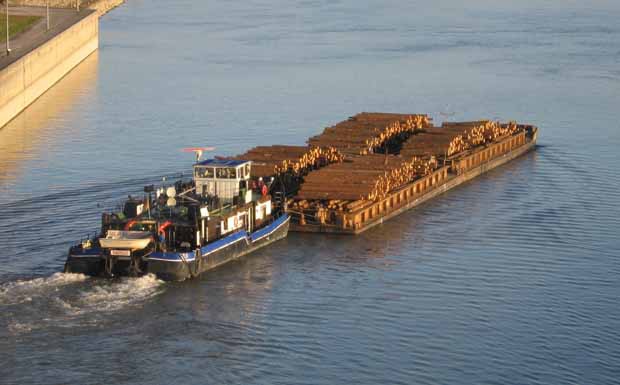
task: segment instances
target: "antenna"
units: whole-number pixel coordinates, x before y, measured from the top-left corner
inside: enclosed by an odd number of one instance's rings
[[[440,111],[439,114],[441,116],[445,119],[453,116],[457,114],[456,113],[455,111],[451,109],[450,104],[446,104],[444,110]]]
[[[199,161],[202,156],[203,152],[208,151],[213,151],[217,148],[213,147],[188,147],[190,148],[185,148],[181,151],[186,152],[195,152],[196,154],[196,161]]]

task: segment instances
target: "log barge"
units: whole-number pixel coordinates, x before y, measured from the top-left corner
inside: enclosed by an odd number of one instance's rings
[[[446,122],[436,128],[426,114],[361,113],[324,130],[322,134],[309,138],[306,146],[273,145],[256,147],[236,157],[200,160],[201,148],[187,149],[198,153],[191,179],[158,188],[145,186],[143,198],[130,198],[116,211],[102,214],[101,231],[95,237],[84,240],[70,248],[65,266],[66,272],[108,276],[154,274],[162,279],[180,281],[197,276],[287,236],[288,231],[345,234],[358,234],[535,148],[539,129],[532,125],[488,121]]]
[[[535,148],[538,130],[535,126],[513,122],[503,123],[485,120],[468,122],[447,122],[435,127],[427,114],[361,113],[324,130],[322,134],[309,138],[307,146],[288,146],[280,145],[256,147],[233,158],[252,161],[255,174],[271,181],[272,188],[282,191],[286,198],[285,210],[291,219],[290,231],[345,234],[358,234],[426,201],[479,175],[503,164]]]

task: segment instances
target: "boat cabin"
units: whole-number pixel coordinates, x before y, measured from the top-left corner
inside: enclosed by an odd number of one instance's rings
[[[249,203],[252,199],[252,193],[249,184],[251,169],[251,161],[220,159],[208,159],[194,164],[193,171],[196,190],[196,194],[204,197],[211,196],[216,196],[223,202],[240,203]],[[237,196],[239,200],[234,202]]]
[[[123,205],[122,211],[102,214],[102,232],[100,238],[111,244],[115,238],[129,239],[133,233],[148,233],[155,241],[157,250],[186,252],[241,230],[250,233],[270,222],[274,216],[271,198],[264,183],[261,192],[253,191],[250,187],[252,162],[243,160],[209,159],[193,164],[193,183],[180,181],[171,186],[158,188],[154,199],[150,194],[155,189],[151,186],[146,186],[144,191],[150,193],[142,199],[130,198]]]

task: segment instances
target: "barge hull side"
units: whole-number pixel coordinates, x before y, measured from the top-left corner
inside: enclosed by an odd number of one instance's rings
[[[356,229],[345,229],[337,226],[311,225],[307,224],[302,226],[297,223],[291,223],[290,231],[299,232],[326,233],[354,235],[359,234],[371,228],[381,224],[385,221],[402,213],[408,210],[472,179],[480,175],[504,164],[534,149],[536,145],[536,136],[532,140],[506,154],[500,156],[453,177],[449,178],[446,182],[436,187],[419,197],[408,202],[404,205],[385,215],[364,223],[364,225]]]
[[[233,234],[230,240],[217,244],[213,251],[206,253],[200,257],[200,263],[196,259],[194,253],[188,254],[184,259],[178,258],[173,260],[173,255],[178,257],[180,253],[169,253],[169,259],[159,258],[150,258],[145,272],[154,274],[160,279],[168,281],[182,281],[223,265],[286,237],[289,231],[290,217],[285,215],[282,219],[278,219],[271,224],[251,234]],[[70,252],[63,271],[73,273],[80,273],[92,276],[100,276],[105,270],[105,264],[100,252],[87,254],[74,253]],[[125,275],[129,266],[129,261],[119,261],[115,264],[113,273],[120,276]],[[207,247],[202,249],[206,251]]]

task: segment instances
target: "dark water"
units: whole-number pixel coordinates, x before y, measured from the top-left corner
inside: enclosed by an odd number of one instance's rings
[[[384,384],[620,384],[620,154],[620,7],[616,1],[568,2],[564,1],[468,2],[465,9],[458,1],[299,1],[201,2],[130,1],[101,19],[101,48],[10,124],[0,130],[0,384],[110,384],[137,383]],[[283,143],[298,144],[328,125],[361,111],[429,112],[436,120],[489,118],[514,119],[540,126],[539,149],[358,237],[292,235],[249,258],[187,283],[166,284],[149,277],[111,282],[60,273],[69,244],[97,228],[100,211],[162,176],[189,168],[192,156],[179,151],[185,146],[216,145],[220,154],[236,154],[256,144]]]

